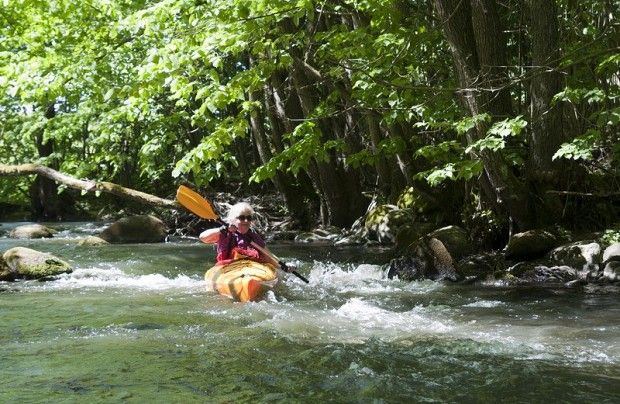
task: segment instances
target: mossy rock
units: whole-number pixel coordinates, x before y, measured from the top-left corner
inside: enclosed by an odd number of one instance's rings
[[[558,266],[566,265],[578,269],[587,270],[599,263],[602,255],[601,248],[599,244],[593,241],[584,240],[560,246],[552,250],[549,254],[549,260],[553,265]]]
[[[394,242],[398,233],[400,228],[414,222],[414,213],[409,209],[399,209],[394,205],[379,205],[368,213],[365,220],[364,226],[368,233],[369,239],[373,239],[383,243],[390,243]]]
[[[433,231],[433,232],[428,235],[441,241],[449,252],[453,259],[457,261],[466,256],[473,253],[475,249],[469,237],[469,232],[458,226],[453,225],[451,226],[447,226]]]
[[[0,256],[0,281],[7,281],[14,280],[15,277],[13,271],[11,271],[3,257],[4,256]]]
[[[55,276],[64,273],[68,273],[72,272],[71,266],[64,261],[50,254],[41,252],[27,248],[21,247],[16,247],[6,251],[3,255],[3,259],[11,274],[15,278],[40,279]]]
[[[422,213],[429,209],[429,205],[425,197],[423,196],[412,187],[407,187],[399,196],[396,204],[399,209],[409,209],[417,213]]]
[[[516,234],[510,239],[505,249],[506,258],[513,259],[524,259],[528,260],[542,257],[552,249],[560,245],[561,239],[555,234],[546,230],[532,230]]]
[[[399,228],[395,238],[395,246],[398,251],[406,251],[411,249],[415,246],[419,239],[427,234],[435,228],[434,223],[415,223],[411,222],[404,224]]]

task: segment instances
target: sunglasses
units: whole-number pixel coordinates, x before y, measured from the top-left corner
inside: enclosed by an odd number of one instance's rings
[[[241,221],[251,221],[253,220],[253,216],[251,215],[240,215],[236,217]]]

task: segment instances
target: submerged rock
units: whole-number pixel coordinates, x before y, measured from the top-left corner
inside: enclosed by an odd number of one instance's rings
[[[78,241],[78,245],[83,246],[94,246],[105,245],[109,244],[107,241],[99,237],[95,236],[88,236],[84,238],[83,238]]]
[[[3,268],[0,273],[4,278],[4,280],[10,280],[18,278],[35,279],[40,279],[65,273],[69,273],[73,271],[70,265],[64,261],[50,254],[22,247],[16,247],[6,251],[3,255],[4,264],[0,264]]]
[[[151,215],[141,215],[139,216],[134,216],[121,219],[113,223],[98,236],[109,243],[156,243],[165,241],[167,233],[165,224],[159,219]]]
[[[9,233],[9,237],[23,239],[29,239],[50,238],[54,236],[55,230],[49,228],[45,226],[38,224],[30,224],[16,227]]]
[[[486,253],[471,255],[465,257],[459,261],[457,265],[459,274],[465,279],[471,281],[481,280],[494,275],[498,275],[504,279],[504,273],[507,273],[505,260],[502,254],[494,252],[488,252]]]

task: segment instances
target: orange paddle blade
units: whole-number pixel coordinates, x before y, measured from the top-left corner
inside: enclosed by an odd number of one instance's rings
[[[198,193],[183,185],[182,185],[177,189],[176,199],[180,204],[190,211],[203,219],[212,220],[218,220],[219,216],[213,209],[210,203]]]

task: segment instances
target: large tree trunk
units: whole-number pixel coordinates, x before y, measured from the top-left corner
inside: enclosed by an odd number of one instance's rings
[[[538,221],[549,223],[559,221],[562,210],[559,198],[555,195],[546,192],[556,187],[562,177],[561,172],[562,166],[561,162],[553,162],[552,157],[564,141],[562,122],[562,104],[552,105],[552,98],[562,89],[561,76],[558,67],[560,53],[559,48],[559,34],[557,8],[554,0],[528,0],[530,14],[529,25],[529,32],[531,40],[531,57],[535,72],[530,82],[530,111],[529,150],[527,166],[527,175],[530,186],[534,191],[536,200],[543,202],[534,203],[538,206],[536,214]]]
[[[505,118],[512,116],[512,108],[510,94],[507,87],[508,79],[506,72],[507,61],[506,56],[506,43],[495,0],[471,0],[472,10],[472,25],[476,46],[479,68],[477,85],[485,95],[484,99],[488,99],[487,111],[497,118]]]
[[[532,64],[536,70],[530,82],[530,105],[529,170],[532,176],[552,177],[557,174],[558,165],[552,161],[552,156],[563,142],[561,105],[551,106],[552,97],[561,90],[561,75],[558,69],[559,55],[559,34],[557,16],[557,9],[554,0],[529,0],[530,14],[530,28]]]
[[[498,89],[490,90],[480,85],[480,79],[487,77],[493,70],[488,67],[492,62],[496,66],[506,66],[499,61],[493,62],[501,53],[502,46],[494,42],[501,41],[501,36],[497,36],[498,27],[479,27],[497,11],[489,11],[489,7],[497,8],[495,2],[490,0],[481,1],[472,0],[474,7],[466,0],[434,0],[434,5],[443,25],[445,34],[451,49],[461,88],[460,94],[470,115],[474,116],[484,113],[492,114],[507,107]],[[481,186],[482,192],[487,192],[486,199],[494,203],[508,215],[518,228],[527,229],[532,225],[527,209],[525,189],[511,172],[499,154],[484,149],[475,156],[482,161],[486,178],[482,182],[488,181],[491,186]],[[479,121],[474,130],[468,132],[467,139],[470,144],[485,136],[489,126]],[[481,69],[481,62],[486,66]],[[474,30],[474,21],[477,26]]]

